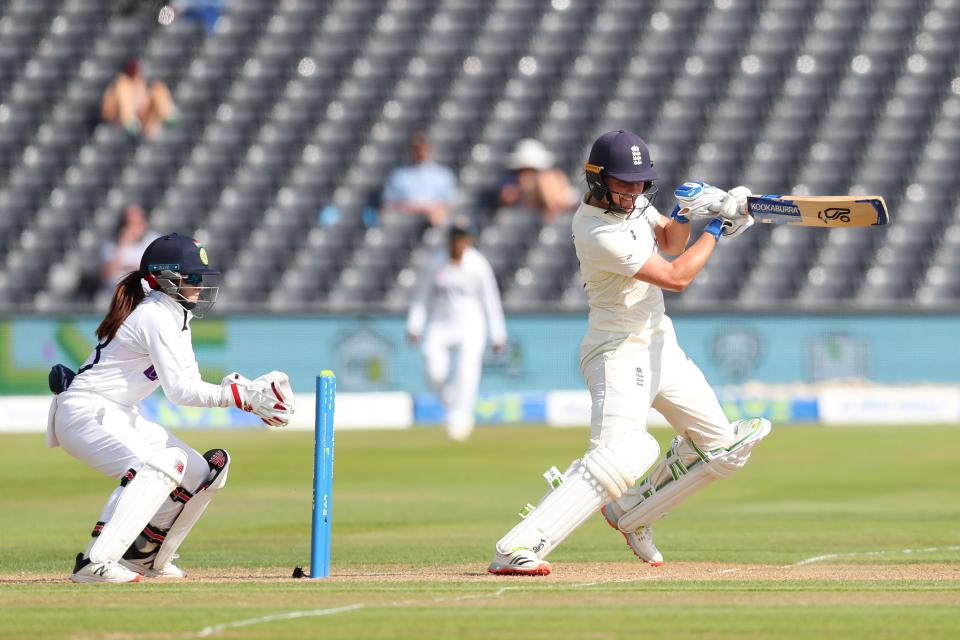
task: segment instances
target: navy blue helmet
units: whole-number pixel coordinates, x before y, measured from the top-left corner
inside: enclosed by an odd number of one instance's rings
[[[654,182],[658,176],[645,141],[637,134],[624,130],[615,130],[601,135],[593,144],[585,167],[587,184],[593,197],[607,205],[608,211],[629,216],[636,211],[638,196],[634,194],[627,194],[612,190],[605,179],[610,177],[626,182],[646,182],[642,197],[646,202],[643,209],[651,204],[656,193]],[[620,195],[620,204],[612,198],[611,194]],[[624,202],[632,204],[629,208],[623,207]]]

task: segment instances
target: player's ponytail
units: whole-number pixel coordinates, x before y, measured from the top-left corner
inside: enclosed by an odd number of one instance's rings
[[[107,314],[96,330],[96,334],[102,343],[113,338],[120,327],[133,310],[146,296],[142,285],[140,271],[132,271],[118,282]]]

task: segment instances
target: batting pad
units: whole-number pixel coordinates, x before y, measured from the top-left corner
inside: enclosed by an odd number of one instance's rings
[[[89,557],[93,563],[120,559],[170,494],[181,483],[187,462],[187,455],[181,448],[171,447],[160,451],[151,456],[136,473],[135,477],[124,487],[110,520],[104,526],[90,550]]]
[[[762,418],[751,418],[733,423],[736,440],[730,447],[715,449],[708,452],[702,451],[686,438],[677,437],[666,456],[650,473],[647,479],[618,500],[618,504],[625,511],[616,524],[621,531],[628,532],[653,524],[680,503],[715,480],[730,477],[746,464],[755,445],[771,431],[771,422]]]
[[[562,484],[543,498],[538,506],[496,544],[499,553],[506,554],[517,548],[530,549],[543,559],[574,530],[609,500],[621,497],[659,457],[659,446],[655,439],[644,431],[635,430],[626,432],[614,441],[600,446],[588,452],[582,459],[574,461],[564,474]]]
[[[226,483],[229,461],[229,455],[222,448],[205,452],[204,456],[211,468],[210,473],[212,477],[206,486],[202,486],[186,503],[167,533],[163,542],[159,549],[153,563],[153,569],[160,572],[168,564],[216,494]]]

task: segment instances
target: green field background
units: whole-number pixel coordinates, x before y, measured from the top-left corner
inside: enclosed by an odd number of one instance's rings
[[[928,637],[952,635],[960,621],[960,585],[956,580],[850,583],[653,582],[612,575],[603,584],[571,586],[557,580],[569,562],[637,563],[620,538],[595,516],[551,556],[555,577],[481,580],[496,540],[517,521],[516,513],[525,502],[537,502],[547,487],[541,475],[551,464],[563,469],[585,449],[587,429],[485,428],[464,445],[447,441],[439,428],[400,432],[345,432],[337,434],[333,511],[333,573],[341,577],[370,567],[433,570],[464,564],[463,579],[447,582],[152,582],[133,585],[74,585],[64,580],[114,484],[58,450],[45,449],[40,435],[2,435],[3,464],[0,470],[0,613],[0,637],[200,637],[202,630],[216,637],[426,638],[685,637]],[[695,496],[656,526],[656,539],[667,561],[787,565],[825,554],[850,554],[836,561],[851,563],[960,563],[960,427],[821,428],[777,425],[741,473]],[[289,574],[296,564],[308,564],[312,465],[312,434],[263,431],[179,432],[197,450],[224,446],[233,456],[228,483],[182,548],[180,565],[189,570]],[[269,621],[242,627],[216,628],[239,620],[306,611],[309,617]],[[665,446],[673,433],[662,429],[653,432]]]

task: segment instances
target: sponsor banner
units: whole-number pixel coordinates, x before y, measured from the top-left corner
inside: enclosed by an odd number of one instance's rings
[[[161,395],[153,395],[140,403],[140,411],[144,418],[168,428],[191,428],[208,429],[251,428],[264,426],[258,417],[235,407],[227,408],[192,407],[175,405]]]
[[[815,422],[818,418],[817,396],[812,393],[806,392],[800,394],[779,393],[765,394],[761,392],[746,395],[736,389],[721,390],[718,395],[721,405],[728,419],[732,421],[750,417],[764,417],[775,423],[796,422]],[[559,427],[580,427],[590,424],[590,411],[591,403],[589,391],[555,391],[547,394],[547,425]],[[669,426],[666,420],[656,409],[651,409],[647,424],[652,427]]]
[[[768,418],[774,425],[790,422],[816,422],[818,418],[818,399],[816,394],[812,392],[791,393],[787,392],[755,392],[746,394],[735,388],[720,390],[717,395],[726,416],[731,421],[754,417]]]
[[[757,416],[766,417],[775,423],[818,422],[825,425],[886,424],[927,424],[960,422],[960,386],[899,386],[853,387],[825,386],[816,391],[806,389],[798,391],[750,389],[749,394],[736,387],[720,389],[718,397],[729,420]],[[556,427],[584,427],[590,425],[590,396],[587,390],[485,394],[475,404],[475,418],[479,424],[545,424]],[[400,392],[341,393],[336,396],[335,422],[338,429],[405,429],[415,424],[436,424],[443,422],[443,410],[435,395]],[[178,407],[157,394],[140,404],[145,418],[169,428],[211,429],[264,428],[257,416],[235,409]],[[51,395],[0,396],[0,432],[41,432],[45,430]],[[288,430],[310,430],[314,427],[315,397],[312,393],[297,394],[297,412]],[[648,418],[650,427],[668,426],[666,420],[652,409]]]
[[[553,427],[580,427],[589,426],[591,422],[591,398],[589,392],[585,390],[575,391],[560,390],[546,393],[546,424]],[[669,426],[667,421],[657,410],[651,409],[648,418],[648,427],[660,427]]]
[[[47,395],[7,396],[0,397],[0,433],[7,432],[42,432],[46,430],[48,415],[52,399],[52,395],[48,393]]]
[[[543,424],[546,420],[546,394],[542,392],[482,394],[474,404],[474,417],[478,424],[511,424],[526,423]],[[434,424],[443,422],[446,415],[437,395],[430,393],[422,393],[414,396],[414,419],[417,424]]]
[[[414,417],[414,403],[410,394],[402,392],[344,393],[336,392],[334,422],[336,430],[389,429],[407,429],[413,425]],[[315,394],[309,394],[296,394],[297,409],[293,420],[287,429],[300,430],[312,430],[315,424],[316,406]]]
[[[407,429],[413,424],[413,402],[410,394],[403,392],[384,393],[337,393],[334,419],[337,430],[370,429]],[[256,415],[233,408],[180,407],[171,403],[161,396],[152,396],[140,404],[141,413],[147,419],[170,429],[222,429],[267,428]],[[0,396],[0,432],[44,432],[46,427],[51,394],[40,396]],[[314,428],[315,394],[296,394],[297,410],[291,425],[281,430],[310,430]]]
[[[884,424],[899,424],[903,425],[933,423],[952,423],[960,421],[960,388],[930,386],[926,387],[876,387],[854,388],[834,387],[822,389],[818,396],[820,422],[826,425]]]

